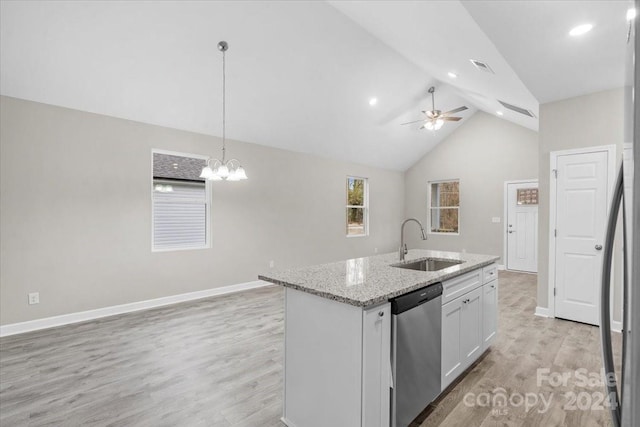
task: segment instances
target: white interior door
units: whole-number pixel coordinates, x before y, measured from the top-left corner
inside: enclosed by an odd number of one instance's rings
[[[507,252],[506,269],[511,270],[516,270],[530,272],[537,272],[537,245],[538,223],[538,181],[507,183]]]
[[[609,172],[609,154],[607,150],[587,153],[561,155],[557,157],[556,197],[555,264],[555,313],[556,317],[597,325],[599,321],[600,286],[603,254],[602,247],[605,235],[608,206]]]

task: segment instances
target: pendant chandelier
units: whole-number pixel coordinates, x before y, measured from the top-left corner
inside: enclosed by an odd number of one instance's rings
[[[217,46],[222,53],[223,58],[222,63],[222,80],[223,86],[222,109],[222,128],[223,132],[222,137],[222,155],[221,159],[208,159],[206,165],[202,170],[200,177],[208,180],[217,181],[223,180],[232,181],[247,180],[246,172],[237,159],[226,160],[226,73],[225,54],[228,49],[228,43],[225,41],[220,41]]]

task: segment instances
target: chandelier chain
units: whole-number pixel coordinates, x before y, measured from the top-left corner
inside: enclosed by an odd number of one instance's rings
[[[223,57],[222,61],[223,65],[223,69],[222,78],[223,86],[222,109],[222,118],[223,116],[222,124],[223,128],[222,130],[223,136],[222,159],[223,165],[225,161],[226,147],[226,62],[225,64],[226,53],[224,49],[222,52]]]

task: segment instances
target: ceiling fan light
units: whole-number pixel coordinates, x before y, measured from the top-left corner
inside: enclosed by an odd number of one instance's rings
[[[440,119],[436,119],[434,125],[434,130],[438,130],[443,126],[444,122],[444,120]]]
[[[429,121],[424,124],[424,128],[428,129],[429,130],[434,130],[434,123],[431,121]]]

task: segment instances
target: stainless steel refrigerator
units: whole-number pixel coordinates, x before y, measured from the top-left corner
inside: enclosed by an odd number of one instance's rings
[[[601,295],[601,329],[603,360],[606,378],[618,378],[612,381],[606,381],[611,404],[611,414],[614,427],[640,427],[640,101],[636,95],[639,88],[640,67],[637,49],[640,45],[640,38],[636,28],[638,19],[630,21],[629,28],[627,74],[629,85],[626,92],[624,158],[618,176],[609,215],[605,248]],[[622,225],[624,229],[624,262],[622,354],[622,371],[616,373],[614,367],[610,321],[610,277],[614,238],[620,210],[623,214]],[[640,0],[635,0],[635,9],[640,11]]]

